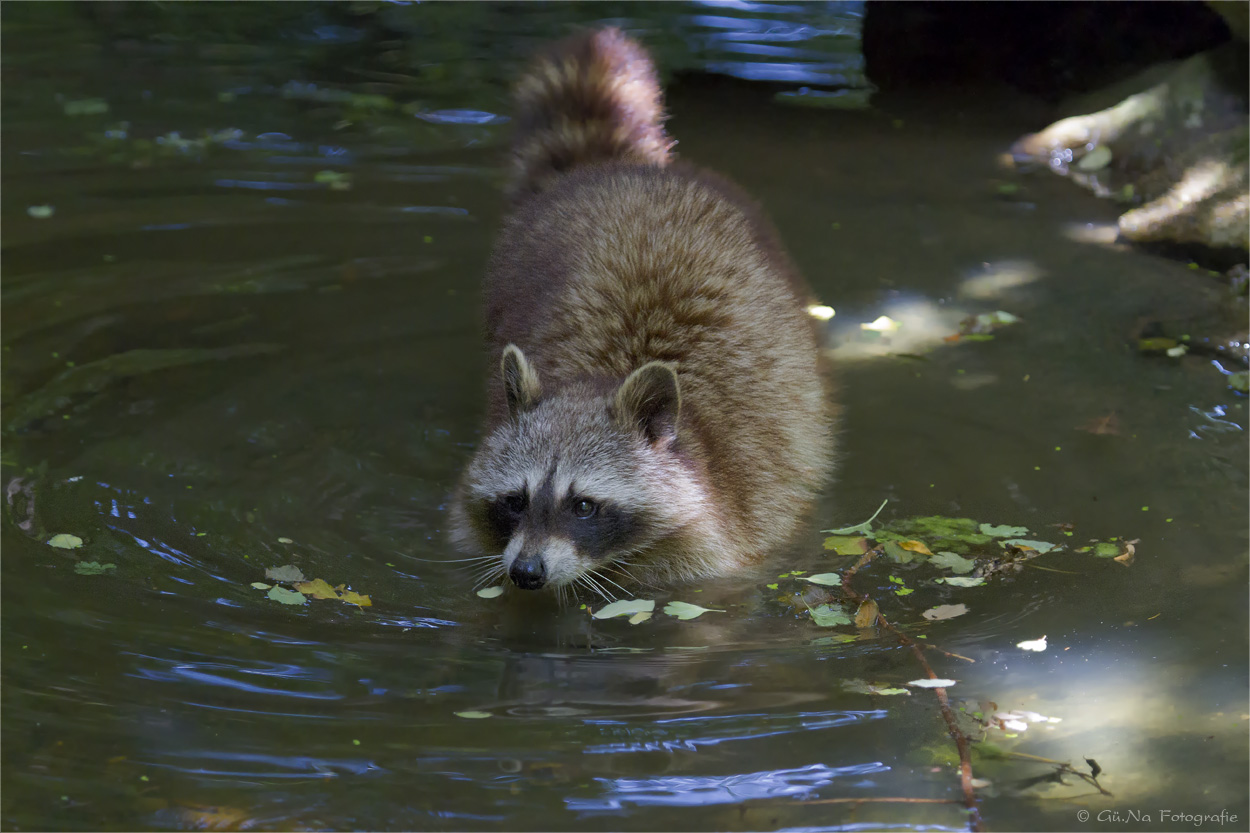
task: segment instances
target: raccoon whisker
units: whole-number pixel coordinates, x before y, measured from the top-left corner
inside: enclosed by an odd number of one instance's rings
[[[599,582],[594,579],[589,573],[584,573],[580,578],[588,586],[594,589],[602,597],[611,601],[613,600],[608,593]]]
[[[609,583],[614,586],[626,595],[631,595],[627,589],[609,577],[603,572],[597,570],[592,572],[595,577]]]
[[[426,563],[446,564],[455,563],[476,562],[494,559],[498,559],[499,555],[492,554],[461,559],[426,559],[411,557],[408,559]]]
[[[492,568],[485,572],[478,575],[473,585],[474,589],[482,585],[497,579],[502,579],[506,574],[505,569],[501,565]]]
[[[587,588],[593,591],[609,602],[615,601],[605,591],[586,574],[578,576],[577,581],[584,584]]]

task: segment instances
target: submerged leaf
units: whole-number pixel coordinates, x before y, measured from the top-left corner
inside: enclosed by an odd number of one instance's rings
[[[651,618],[653,615],[653,611],[640,611],[630,616],[628,620],[627,620],[630,625],[636,625]]]
[[[842,582],[841,576],[836,573],[823,573],[810,576],[799,577],[812,583],[825,586],[840,586]]]
[[[678,601],[672,601],[667,604],[663,610],[665,614],[676,617],[682,620],[687,620],[696,618],[706,612],[726,612],[722,610],[716,610]]]
[[[48,546],[61,549],[75,549],[83,546],[83,540],[79,537],[71,534],[61,533],[52,536],[47,542]]]
[[[596,619],[603,619],[621,616],[631,616],[640,612],[650,612],[654,610],[655,600],[632,599],[613,602],[593,613],[592,617]]]

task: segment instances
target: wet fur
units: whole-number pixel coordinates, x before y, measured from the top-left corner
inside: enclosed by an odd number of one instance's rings
[[[739,188],[709,172],[671,161],[653,71],[642,50],[614,29],[583,35],[542,57],[518,86],[520,113],[514,149],[514,209],[500,232],[485,282],[486,332],[493,363],[486,434],[453,501],[453,539],[475,554],[502,553],[501,568],[540,551],[554,586],[568,585],[587,575],[652,583],[722,575],[754,563],[792,536],[831,466],[833,412],[815,328],[805,309],[808,293],[769,224]],[[568,515],[578,497],[592,497],[603,509],[598,534]],[[500,495],[524,495],[525,512],[501,509]]]

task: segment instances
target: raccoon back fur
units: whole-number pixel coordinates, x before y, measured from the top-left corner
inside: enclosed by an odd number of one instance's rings
[[[518,116],[513,148],[513,209],[499,235],[485,281],[486,339],[499,374],[489,387],[489,414],[484,438],[466,471],[452,503],[452,538],[465,552],[500,558],[494,573],[525,589],[579,585],[605,596],[631,582],[652,583],[723,575],[751,564],[791,538],[831,466],[833,411],[814,322],[805,312],[808,293],[766,219],[737,187],[713,174],[671,161],[656,74],[644,50],[613,28],[578,35],[540,58],[517,86]]]

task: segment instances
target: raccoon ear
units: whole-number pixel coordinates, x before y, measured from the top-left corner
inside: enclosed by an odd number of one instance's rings
[[[672,365],[660,362],[650,362],[632,372],[619,389],[615,401],[616,415],[627,427],[640,431],[652,443],[675,440],[680,409],[680,397],[678,381],[675,370]]]
[[[509,418],[514,417],[533,406],[539,398],[541,391],[537,373],[519,348],[514,344],[508,344],[504,350],[501,362],[501,370]]]

